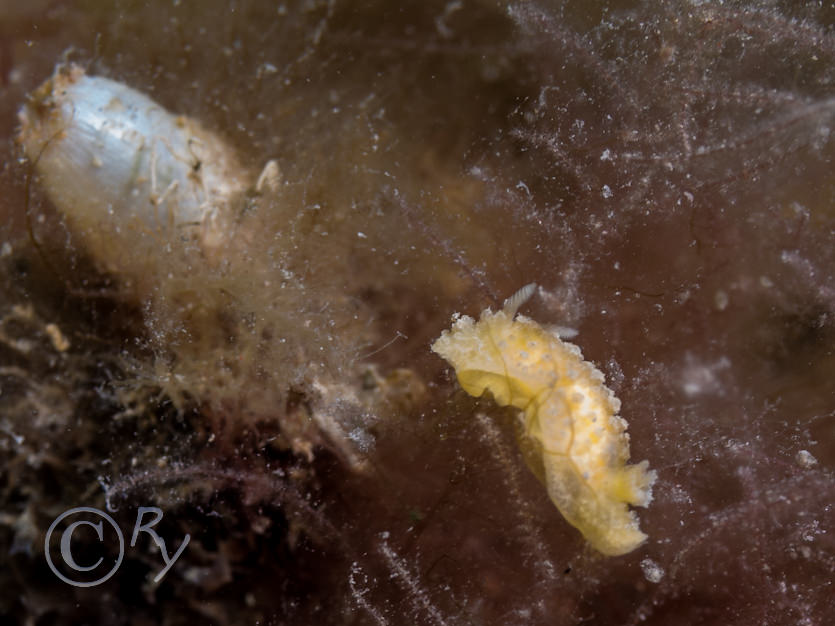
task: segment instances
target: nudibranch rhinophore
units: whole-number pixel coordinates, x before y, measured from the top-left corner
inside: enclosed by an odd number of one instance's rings
[[[612,556],[628,553],[644,542],[647,536],[640,530],[636,514],[627,505],[647,506],[652,499],[651,489],[656,477],[646,461],[635,465],[626,465],[630,455],[626,422],[619,416],[620,402],[604,384],[604,375],[590,362],[583,360],[579,347],[564,341],[529,318],[516,315],[516,310],[532,293],[536,286],[528,285],[506,301],[503,309],[495,313],[488,309],[483,311],[478,322],[467,316],[457,317],[452,328],[434,342],[431,349],[454,366],[459,383],[468,394],[478,397],[488,390],[499,405],[521,408],[521,447],[528,463],[545,484],[550,498],[568,522],[579,530],[590,544],[601,553]]]

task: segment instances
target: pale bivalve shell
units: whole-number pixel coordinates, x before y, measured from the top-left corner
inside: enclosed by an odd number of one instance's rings
[[[19,114],[22,126],[18,141],[35,165],[41,184],[56,207],[67,216],[74,233],[82,238],[88,252],[107,270],[135,276],[147,270],[137,257],[146,258],[161,246],[193,242],[204,254],[224,244],[224,230],[235,199],[251,185],[251,176],[240,164],[233,150],[225,142],[189,117],[174,115],[143,94],[123,84],[101,77],[88,75],[78,66],[61,67],[31,95]]]

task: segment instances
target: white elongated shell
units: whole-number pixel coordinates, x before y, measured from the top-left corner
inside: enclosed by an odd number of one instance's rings
[[[223,245],[223,232],[232,202],[252,183],[249,175],[240,164],[232,148],[191,118],[172,114],[140,92],[110,79],[86,75],[79,66],[59,67],[51,78],[34,92],[19,113],[22,129],[17,139],[35,165],[41,184],[56,207],[68,217],[74,232],[83,238],[88,251],[107,269],[121,273],[143,272],[144,267],[125,251],[136,251],[138,242],[147,240],[158,246],[177,241],[194,241],[204,251]]]

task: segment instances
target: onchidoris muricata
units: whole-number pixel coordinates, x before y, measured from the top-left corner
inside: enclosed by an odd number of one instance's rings
[[[516,314],[516,309],[532,293],[534,286],[529,285],[507,301],[503,310],[497,312],[483,311],[478,322],[467,316],[462,316],[432,344],[432,350],[448,361],[455,369],[458,381],[466,392],[477,398],[489,390],[498,404],[521,409],[522,437],[521,446],[529,465],[544,482],[551,499],[568,522],[577,528],[594,548],[606,555],[622,555],[637,548],[647,537],[639,528],[637,517],[628,505],[647,506],[651,500],[651,489],[656,477],[645,462],[629,466],[629,441],[625,421],[617,415],[621,403],[604,384],[604,376],[594,365],[583,359],[579,348],[562,340],[530,319]]]

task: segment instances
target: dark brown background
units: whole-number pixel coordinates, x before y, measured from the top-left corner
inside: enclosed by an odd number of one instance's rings
[[[365,624],[824,625],[835,617],[835,483],[833,203],[831,126],[835,117],[833,11],[811,2],[447,2],[113,2],[0,2],[0,131],[5,139],[0,190],[3,334],[0,349],[0,616],[20,624]],[[167,398],[164,376],[174,359],[190,373],[216,367],[198,351],[166,353],[153,339],[168,332],[165,308],[151,316],[111,278],[97,273],[58,212],[39,193],[13,141],[18,107],[65,55],[223,133],[255,171],[269,158],[278,158],[289,190],[274,203],[282,253],[250,252],[265,273],[293,268],[299,294],[274,305],[283,321],[298,309],[313,316],[313,329],[282,328],[305,362],[323,359],[317,374],[333,391],[325,404],[359,443],[367,470],[355,473],[333,447],[317,445],[312,462],[281,444],[281,426],[313,397],[311,374],[273,361],[269,350],[254,357],[283,403],[253,419],[243,400],[203,396],[187,376],[176,407]],[[635,462],[646,458],[659,475],[652,505],[638,512],[649,542],[625,557],[601,558],[563,521],[523,462],[513,437],[512,414],[464,395],[429,346],[457,312],[475,315],[534,280],[543,288],[523,311],[541,323],[575,329],[585,356],[597,363],[623,404]],[[171,537],[191,532],[193,544],[159,586],[148,582],[160,560],[153,548],[129,555],[114,580],[85,592],[59,583],[43,562],[43,534],[53,518],[70,506],[104,506],[105,494],[120,506],[116,518],[129,529],[138,505],[163,507]],[[270,308],[261,295],[242,288],[240,312]],[[43,329],[56,323],[73,346],[58,352]],[[339,394],[339,385],[370,397],[365,413]],[[817,459],[811,467],[797,460],[802,449]]]

